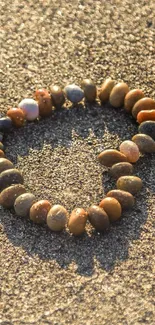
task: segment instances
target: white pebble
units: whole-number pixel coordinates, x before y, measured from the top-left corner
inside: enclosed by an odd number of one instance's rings
[[[22,109],[26,116],[26,118],[28,121],[32,121],[38,118],[39,116],[39,110],[38,103],[34,100],[30,98],[25,98],[27,99],[24,99],[20,102],[18,106]]]

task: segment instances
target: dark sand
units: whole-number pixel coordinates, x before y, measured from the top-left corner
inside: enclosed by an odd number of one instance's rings
[[[0,324],[7,325],[33,324],[38,325],[50,324],[55,325],[73,324],[78,325],[128,325],[155,324],[155,280],[154,230],[153,226],[155,214],[155,155],[148,155],[141,158],[134,168],[135,174],[143,178],[143,189],[137,197],[134,209],[123,214],[122,220],[105,235],[96,234],[89,225],[86,233],[82,238],[75,239],[67,232],[60,234],[54,234],[45,227],[34,225],[30,221],[20,219],[11,211],[0,209],[1,225],[1,249],[0,272],[1,283]],[[155,71],[155,54],[154,50],[155,30],[155,0],[108,0],[64,1],[44,0],[22,1],[0,0],[0,108],[3,116],[10,106],[16,106],[23,97],[31,96],[37,87],[47,87],[51,84],[65,85],[74,82],[79,84],[83,77],[93,78],[98,86],[109,76],[118,80],[123,80],[128,83],[130,88],[141,87],[147,96],[155,97],[154,79]],[[115,187],[115,183],[108,174],[106,168],[100,166],[96,158],[98,153],[105,148],[117,148],[122,140],[129,139],[137,132],[137,123],[121,109],[114,109],[107,105],[102,107],[97,103],[93,105],[80,105],[57,113],[51,118],[28,124],[22,129],[16,130],[4,138],[6,154],[23,173],[27,190],[31,191],[39,198],[49,199],[53,204],[58,203],[62,204],[70,211],[75,207],[87,207],[93,203],[98,203],[107,191]]]

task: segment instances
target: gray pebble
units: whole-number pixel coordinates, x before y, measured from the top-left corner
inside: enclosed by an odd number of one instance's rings
[[[144,121],[146,122],[142,122],[139,127],[138,129],[139,133],[147,134],[148,135],[154,140],[155,140],[155,121]]]
[[[82,89],[78,86],[74,84],[73,84],[66,86],[64,89],[64,91],[68,100],[69,100],[73,103],[77,103],[81,101],[84,97],[84,93]]]
[[[16,214],[21,217],[27,217],[29,214],[30,209],[32,205],[36,202],[36,199],[34,195],[30,193],[25,193],[21,195],[15,200],[14,207]]]
[[[0,175],[0,191],[1,191],[6,188],[14,184],[23,184],[24,180],[22,175],[21,174],[19,170],[15,169],[10,169],[3,171]]]

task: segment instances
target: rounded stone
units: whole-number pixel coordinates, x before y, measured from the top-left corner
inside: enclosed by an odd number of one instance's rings
[[[68,100],[69,100],[73,103],[75,104],[76,103],[80,102],[84,97],[84,91],[78,86],[74,84],[70,84],[72,85],[67,85],[64,89],[64,91]]]
[[[11,169],[15,168],[14,167],[13,163],[7,159],[5,158],[0,158],[0,173],[1,173],[6,170]]]
[[[124,102],[124,99],[127,93],[129,92],[129,88],[127,84],[123,82],[121,82],[119,83],[113,87],[112,91],[111,91],[109,99],[110,103],[113,107],[118,108],[122,106],[123,106]]]
[[[36,202],[36,198],[35,197],[32,193],[24,193],[17,197],[14,203],[14,208],[17,215],[21,217],[28,217],[31,206]]]
[[[0,149],[0,158],[4,158],[5,156],[5,155],[3,151],[3,150]]]
[[[86,99],[88,102],[92,102],[95,101],[95,100],[97,96],[97,90],[96,86],[92,80],[88,79],[84,79],[81,84],[81,88],[83,89],[84,93],[84,95]]]
[[[38,103],[34,100],[30,98],[26,98],[24,99],[20,102],[18,106],[20,107],[25,114],[26,120],[31,121],[32,121],[38,118],[39,116],[39,110]]]
[[[54,85],[56,86],[50,86],[50,92],[53,105],[58,109],[60,109],[63,105],[65,102],[65,96],[63,91],[60,86]]]
[[[143,122],[140,124],[138,129],[139,133],[142,133],[148,135],[154,140],[155,140],[155,121],[147,121]]]
[[[0,195],[0,205],[1,205],[6,208],[10,208],[13,207],[15,201],[17,197],[18,197],[22,194],[26,192],[26,190],[24,186],[20,184],[16,184],[18,185],[13,185],[9,187],[8,187],[1,192]]]
[[[25,124],[26,118],[25,114],[22,109],[18,108],[12,108],[7,111],[7,116],[11,118],[12,122],[16,127],[20,127],[24,125]]]
[[[124,141],[123,141],[120,146],[120,152],[124,154],[127,158],[129,162],[134,163],[137,161],[138,161],[140,153],[139,154],[139,149],[137,145],[132,141],[128,140]]]
[[[119,162],[123,162],[127,161],[127,157],[123,154],[117,150],[113,149],[109,149],[105,150],[98,155],[98,159],[101,164],[105,166],[110,167],[114,164],[118,163]]]
[[[34,94],[35,99],[38,101],[41,97],[45,97],[49,95],[49,94],[48,90],[47,90],[43,88],[39,88],[41,89],[37,89]]]
[[[115,198],[109,197],[104,198],[101,202],[100,201],[99,207],[103,208],[104,210],[107,214],[111,222],[117,221],[121,217],[122,209],[120,203]]]
[[[0,119],[0,132],[2,132],[9,131],[12,127],[13,124],[11,118],[9,117],[3,117],[1,118]]]
[[[149,135],[143,134],[137,134],[132,137],[132,141],[135,142],[138,147],[140,152],[145,153],[154,153],[155,151],[155,142]]]
[[[133,195],[130,193],[126,191],[122,190],[114,189],[116,190],[112,190],[107,193],[107,197],[112,197],[116,199],[120,204],[123,210],[124,209],[129,209],[133,207],[135,201]]]
[[[134,195],[135,194],[136,194],[141,190],[142,186],[142,181],[139,177],[135,176],[121,176],[117,181],[117,187],[118,189],[126,191]]]
[[[32,205],[29,212],[29,216],[32,221],[38,224],[41,224],[46,222],[47,216],[48,213],[51,208],[51,205],[49,201],[47,200],[41,200],[37,202]]]
[[[68,224],[69,231],[74,235],[77,236],[82,234],[85,230],[86,222],[87,222],[88,214],[83,208],[77,208],[73,210],[70,216]]]
[[[49,228],[53,231],[62,231],[66,226],[68,218],[68,213],[66,209],[63,206],[59,205],[54,205],[50,210],[48,213],[47,218],[47,224]]]
[[[22,175],[19,170],[12,168],[14,169],[9,169],[2,172],[1,171],[0,178],[0,191],[1,191],[6,188],[14,184],[23,184],[24,180]]]
[[[122,176],[131,175],[132,175],[133,171],[133,165],[128,162],[119,162],[121,163],[114,164],[111,168],[110,173],[113,177],[117,179]]]
[[[148,97],[145,97],[137,101],[133,107],[132,112],[133,117],[136,119],[137,119],[137,116],[140,111],[145,110],[155,110],[155,100],[152,99]]]
[[[98,231],[101,232],[108,230],[110,225],[109,219],[107,214],[101,207],[94,205],[92,205],[88,210],[88,218],[93,227]]]
[[[0,150],[4,150],[4,146],[2,142],[0,142]]]
[[[125,97],[124,102],[124,107],[126,111],[130,113],[132,110],[132,109],[137,101],[144,97],[144,94],[142,90],[138,89],[134,89],[130,91],[129,91]]]
[[[43,89],[38,89],[37,91],[36,89],[35,96],[38,102],[39,110],[39,115],[42,117],[50,116],[51,115],[53,110],[52,109],[52,99],[50,95],[47,90]]]
[[[110,79],[106,79],[103,84],[102,84],[100,89],[98,91],[98,96],[101,102],[104,103],[108,101],[109,99],[110,94],[115,84],[115,81],[109,78]]]
[[[146,121],[150,120],[155,121],[155,110],[148,110],[148,111],[143,110],[139,112],[137,116],[137,122],[140,124],[145,121]]]

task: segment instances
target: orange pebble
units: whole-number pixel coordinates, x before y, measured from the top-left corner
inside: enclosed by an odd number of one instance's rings
[[[37,202],[32,205],[30,209],[30,219],[36,223],[42,223],[46,222],[47,215],[50,209],[51,209],[51,205],[49,201],[45,200],[41,200]]]
[[[35,99],[38,100],[42,97],[45,97],[49,95],[48,91],[46,89],[42,88],[43,89],[37,89],[34,94]]]
[[[13,123],[16,127],[20,127],[24,125],[26,118],[25,119],[25,114],[22,109],[18,108],[12,108],[8,110],[7,113],[7,117],[8,115],[9,119],[10,117]]]
[[[115,198],[111,197],[107,197],[105,198],[100,202],[99,207],[103,208],[104,210],[107,214],[111,222],[118,220],[121,216],[122,210],[120,203]]]
[[[2,151],[4,150],[0,150],[0,158],[4,158],[5,156],[4,152]]]
[[[140,124],[145,121],[146,121],[150,120],[155,121],[155,110],[149,110],[147,111],[143,110],[139,112],[137,116],[137,122]]]
[[[50,95],[46,89],[38,89],[37,91],[36,89],[35,96],[38,102],[39,110],[39,115],[43,117],[45,117],[51,115],[52,111],[52,100]]]

